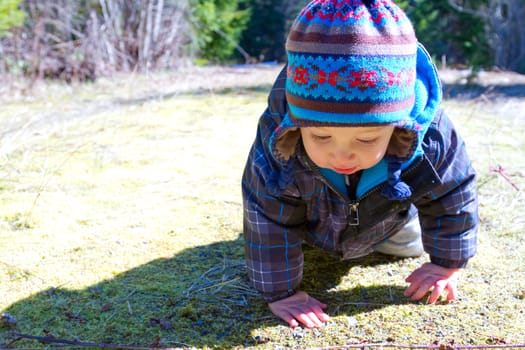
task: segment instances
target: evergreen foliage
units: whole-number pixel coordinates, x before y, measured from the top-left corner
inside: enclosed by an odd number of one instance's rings
[[[446,57],[448,63],[457,64],[465,64],[471,66],[485,66],[491,64],[491,59],[485,33],[485,24],[482,19],[471,14],[459,12],[450,6],[448,1],[438,0],[400,0],[395,2],[405,10],[412,22],[418,38],[426,47],[436,60],[440,60],[442,56]]]
[[[195,38],[200,57],[213,62],[223,62],[231,58],[238,44],[240,37],[247,25],[250,15],[250,9],[239,9],[239,4],[244,0],[191,0],[193,19],[193,23],[196,34]]]
[[[261,61],[285,61],[285,49],[284,45],[288,31],[294,19],[300,10],[309,0],[249,0],[244,3],[244,7],[252,10],[252,15],[246,29],[242,34],[240,45],[253,57]]]
[[[0,37],[5,35],[6,31],[14,27],[22,25],[25,17],[25,13],[19,9],[19,5],[22,0],[2,0],[0,3]]]

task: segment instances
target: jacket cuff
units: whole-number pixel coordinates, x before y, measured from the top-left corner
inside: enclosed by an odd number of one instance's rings
[[[263,298],[267,303],[271,303],[279,300],[284,299],[293,295],[296,294],[296,290],[288,290],[290,291],[283,292],[265,293],[261,293],[261,294]]]
[[[433,264],[443,267],[448,268],[465,268],[467,264],[469,259],[452,260],[431,256],[430,259]]]

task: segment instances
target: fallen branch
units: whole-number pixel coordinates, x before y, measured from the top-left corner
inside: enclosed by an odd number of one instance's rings
[[[155,349],[159,349],[159,346],[147,346],[131,345],[117,344],[105,343],[85,342],[73,340],[63,339],[56,338],[51,336],[43,336],[45,337],[18,333],[12,333],[12,335],[17,338],[9,343],[10,346],[17,341],[24,339],[29,339],[36,340],[42,343],[47,344],[59,344],[72,345],[80,347],[102,348],[121,349],[142,349],[146,350]],[[182,346],[188,346],[185,344],[176,344]]]
[[[520,192],[520,189],[519,188],[510,178],[503,167],[502,166],[498,164],[497,166],[490,167],[490,172],[495,173],[500,175],[512,186],[519,192]]]
[[[445,344],[429,345],[405,345],[389,343],[377,343],[367,344],[363,343],[363,344],[348,345],[342,346],[327,347],[317,348],[317,350],[335,350],[358,349],[370,349],[374,348],[387,349],[391,348],[398,349],[428,349],[451,350],[463,350],[486,349],[492,349],[511,348],[516,349],[521,348],[521,349],[525,348],[525,344],[504,344],[482,345],[449,345]]]

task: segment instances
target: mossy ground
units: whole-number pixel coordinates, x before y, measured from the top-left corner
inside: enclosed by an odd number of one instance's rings
[[[344,263],[307,248],[305,275],[302,288],[326,303],[333,320],[320,330],[291,329],[275,318],[247,283],[243,259],[240,177],[260,113],[264,110],[268,89],[278,70],[272,70],[252,80],[247,71],[243,87],[231,80],[229,88],[203,88],[176,93],[177,80],[169,76],[122,78],[85,86],[47,87],[24,101],[18,98],[3,103],[0,114],[3,136],[0,145],[0,311],[16,318],[16,327],[4,322],[0,329],[0,347],[25,348],[55,348],[57,344],[44,344],[31,340],[16,340],[14,332],[88,342],[181,348],[341,348],[363,343],[416,345],[448,344],[479,345],[525,343],[525,241],[524,237],[525,177],[525,97],[468,100],[448,99],[443,103],[464,137],[479,175],[480,213],[479,252],[461,276],[461,297],[451,304],[429,305],[404,299],[405,277],[428,258],[400,259],[377,255]],[[168,81],[173,90],[160,87]],[[16,118],[29,120],[17,125]]]

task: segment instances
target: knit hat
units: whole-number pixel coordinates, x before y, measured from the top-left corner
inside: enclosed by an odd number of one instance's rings
[[[290,128],[316,126],[367,126],[392,125],[405,130],[404,136],[405,144],[409,134],[407,149],[402,152],[387,152],[385,158],[388,162],[388,183],[382,193],[391,200],[407,199],[411,194],[410,188],[400,179],[401,165],[411,157],[421,138],[418,134],[417,114],[425,107],[427,96],[418,96],[416,77],[416,63],[418,59],[418,44],[411,23],[403,11],[390,0],[312,0],[301,12],[293,24],[286,43],[288,61],[286,85],[286,97],[289,108],[285,123]],[[415,107],[418,103],[424,105]]]

